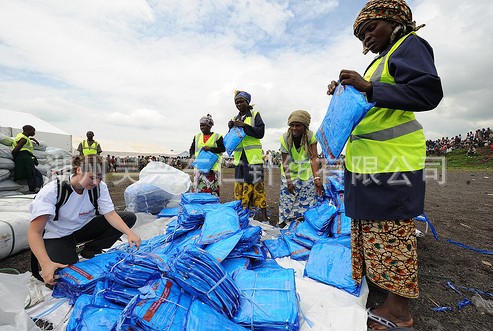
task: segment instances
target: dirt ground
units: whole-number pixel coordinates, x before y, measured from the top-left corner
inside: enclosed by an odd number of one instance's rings
[[[493,171],[467,171],[447,170],[444,177],[437,180],[428,180],[425,210],[440,238],[436,242],[430,230],[425,236],[418,239],[420,297],[410,303],[415,322],[415,331],[482,330],[493,330],[493,316],[480,313],[475,306],[470,305],[458,310],[457,305],[463,298],[472,298],[473,292],[460,289],[461,295],[455,292],[447,285],[448,280],[455,285],[481,290],[487,292],[493,292],[493,256],[466,249],[447,242],[447,238],[478,249],[493,251],[493,221],[492,217],[493,205]],[[269,203],[268,212],[271,218],[278,218],[279,170],[275,169],[266,173],[266,191]],[[0,261],[0,268],[11,267],[23,272],[30,270],[28,250]],[[123,195],[125,189],[131,182],[128,178],[115,185],[115,179],[107,181],[117,210],[123,210],[125,206]],[[223,182],[221,188],[221,202],[233,200],[233,169],[223,169]],[[374,307],[382,303],[386,294],[371,288],[367,307]],[[453,311],[437,312],[431,309],[438,306],[453,307]],[[418,228],[425,232],[424,223],[417,222]],[[493,297],[483,296],[483,298],[493,300]]]

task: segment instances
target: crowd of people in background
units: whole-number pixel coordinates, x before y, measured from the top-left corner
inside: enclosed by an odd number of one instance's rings
[[[440,156],[450,152],[459,148],[467,149],[466,155],[471,156],[477,153],[476,149],[484,147],[489,148],[493,150],[493,130],[488,127],[488,128],[477,129],[476,131],[469,131],[464,138],[461,134],[451,137],[445,137],[435,140],[427,140],[426,144],[427,150],[427,155],[435,155]]]

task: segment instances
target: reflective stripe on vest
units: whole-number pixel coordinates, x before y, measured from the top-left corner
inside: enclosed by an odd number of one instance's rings
[[[84,156],[90,155],[97,154],[97,149],[98,145],[97,141],[93,141],[93,145],[92,143],[89,147],[87,140],[83,140],[82,143],[82,152]],[[93,146],[95,147],[92,147]]]
[[[421,124],[417,121],[413,112],[387,108],[373,107],[353,131],[348,142],[345,161],[347,169],[354,173],[370,174],[375,173],[387,173],[399,171],[413,171],[423,169],[426,153],[426,142]],[[395,84],[394,79],[389,71],[389,60],[394,52],[408,36],[415,33],[413,32],[399,39],[391,48],[387,54],[375,60],[366,71],[364,77],[368,81]]]
[[[202,147],[206,146],[211,147],[217,147],[216,141],[221,137],[222,137],[220,134],[216,133],[212,133],[208,140],[204,144],[204,140],[203,138],[204,136],[202,132],[195,135],[195,157],[197,157]],[[218,157],[218,159],[211,169],[211,170],[216,171],[220,171],[221,164],[222,160],[222,158],[221,154],[215,153]]]
[[[238,166],[243,151],[245,152],[247,160],[249,164],[263,164],[262,153],[262,147],[260,139],[256,138],[246,135],[242,140],[235,150],[233,154],[234,158],[233,164]],[[247,116],[243,122],[253,127],[255,126],[255,118],[258,113],[257,111],[251,111],[252,116]]]
[[[291,179],[294,180],[298,178],[301,180],[308,180],[313,174],[311,166],[310,157],[309,159],[307,153],[305,150],[304,146],[300,146],[299,152],[293,144],[290,151],[288,156],[292,160],[288,160],[289,170]],[[307,136],[310,145],[317,142],[316,138],[312,131],[307,131]],[[287,135],[285,132],[280,138],[281,145],[283,146],[285,150],[288,150],[287,143]],[[281,163],[281,175],[285,177],[284,166]]]
[[[19,151],[27,151],[33,154],[33,146],[32,142],[29,137],[23,134],[24,133],[19,133],[14,140],[12,147],[13,150],[17,145],[19,141],[23,138],[27,141]]]

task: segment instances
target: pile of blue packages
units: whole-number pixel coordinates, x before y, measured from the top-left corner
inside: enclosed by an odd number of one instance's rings
[[[248,250],[249,249],[253,246],[259,244],[260,244],[262,233],[262,228],[259,226],[249,226],[240,231],[242,234],[240,239],[238,243],[235,248],[235,250],[239,252]]]
[[[198,300],[194,300],[189,310],[187,318],[186,327],[186,331],[244,331],[248,330],[244,328],[230,320],[223,315],[214,310],[207,305],[202,302]]]
[[[333,217],[337,214],[337,207],[333,204],[331,200],[325,200],[310,208],[305,212],[304,216],[304,220],[309,223],[315,229],[320,232],[323,232],[327,230]]]
[[[356,283],[352,276],[352,266],[350,242],[350,237],[341,237],[339,238],[329,238],[319,241],[313,246],[307,263],[305,269],[305,275],[311,278],[338,288],[347,292],[355,296],[360,296],[361,285]]]
[[[199,248],[190,248],[179,253],[173,260],[174,262],[167,275],[174,280],[188,293],[199,299],[213,308],[217,311],[224,314],[230,319],[239,306],[239,291],[234,282],[221,265],[214,257],[207,252]]]
[[[166,262],[166,256],[161,256],[157,254],[149,253],[143,253],[139,252],[138,254],[129,254],[121,261],[113,266],[107,276],[107,279],[127,287],[137,288],[143,286],[151,279],[159,277],[161,273],[165,272],[169,269]]]
[[[69,298],[72,305],[81,294],[91,294],[97,282],[103,279],[109,271],[117,262],[121,261],[124,257],[122,252],[114,251],[116,252],[102,254],[98,255],[91,259],[76,263],[60,270],[58,274],[60,277],[57,282],[52,293],[53,297],[58,298],[64,297]]]
[[[100,329],[109,330],[113,329],[117,322],[124,307],[109,307],[96,304],[92,295],[84,294],[79,296],[74,305],[73,310],[65,330],[69,331],[82,330],[96,330]]]
[[[236,274],[235,281],[241,292],[241,305],[233,319],[236,323],[250,329],[257,330],[299,330],[299,307],[296,291],[294,270],[281,268],[260,268],[253,270],[239,270]]]
[[[270,254],[271,257],[275,259],[285,257],[290,255],[290,251],[285,240],[283,236],[279,236],[279,237],[271,239],[264,240],[263,243],[268,250]]]
[[[173,217],[178,215],[181,209],[180,207],[171,207],[167,208],[163,208],[157,215],[156,214],[157,218],[168,218]]]
[[[218,241],[236,233],[236,232],[240,231],[240,226],[238,214],[234,209],[223,205],[219,205],[214,210],[207,212],[204,223],[202,227],[201,235],[199,240],[199,244],[210,244]]]

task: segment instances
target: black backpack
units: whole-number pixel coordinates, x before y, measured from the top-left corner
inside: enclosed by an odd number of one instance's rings
[[[59,210],[68,200],[69,197],[73,190],[69,180],[61,180],[57,176],[57,198],[55,206],[55,212],[54,221],[58,221]],[[99,184],[92,189],[92,190],[88,191],[90,200],[94,207],[96,211],[96,215],[100,215],[98,209],[98,202],[97,202],[99,195],[100,191]]]

